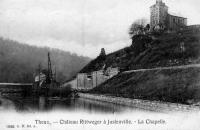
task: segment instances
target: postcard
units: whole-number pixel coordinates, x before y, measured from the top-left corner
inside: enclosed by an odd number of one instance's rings
[[[0,0],[0,119],[0,130],[200,130],[200,25],[199,8],[200,2],[197,0],[165,0]]]

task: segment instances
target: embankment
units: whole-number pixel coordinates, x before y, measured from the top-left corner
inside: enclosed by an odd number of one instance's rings
[[[78,93],[78,94],[80,98],[84,98],[94,100],[106,102],[117,104],[128,106],[136,108],[138,108],[150,111],[166,112],[171,111],[169,112],[176,111],[199,111],[200,109],[199,107],[195,106],[179,104],[172,103],[166,102],[151,101],[136,99],[125,98],[119,97],[109,96],[94,94],[82,93]]]
[[[11,101],[7,99],[0,96],[0,111],[3,110],[13,110],[15,107],[14,103]]]
[[[122,97],[134,99],[138,99],[155,101],[159,101],[175,103],[188,104],[199,104],[200,100],[200,68],[198,67],[190,67],[186,68],[170,69],[165,69],[144,71],[125,73],[118,74],[118,75],[100,85],[89,92],[90,93],[95,94],[112,95],[118,97]]]

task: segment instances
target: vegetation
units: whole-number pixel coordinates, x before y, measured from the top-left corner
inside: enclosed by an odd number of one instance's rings
[[[88,73],[93,71],[97,71],[98,70],[103,69],[104,65],[105,65],[106,55],[104,48],[102,48],[101,51],[100,55],[95,59],[93,60],[80,71],[80,73]]]
[[[53,73],[54,72],[56,68],[57,73],[57,80],[60,82],[64,82],[64,81],[69,79],[73,76],[85,65],[90,61],[90,59],[86,57],[78,56],[75,54],[73,54],[56,49],[45,48],[41,48],[24,44],[21,44],[15,41],[0,38],[0,82],[20,82],[24,83],[27,82],[29,83],[34,81],[34,74],[37,70],[40,63],[43,70],[47,68],[47,53],[50,52],[51,56]]]
[[[196,103],[200,101],[200,97],[199,93],[200,91],[199,82],[199,78],[200,68],[189,68],[187,69],[176,69],[148,71],[143,72],[123,73],[120,74],[116,76],[97,87],[90,91],[91,93],[104,94],[129,98],[151,100],[163,101],[177,103],[182,103],[187,104]]]
[[[160,70],[156,70],[137,72],[127,73],[123,73],[123,71],[137,69],[154,68],[158,67],[177,66],[200,63],[200,30],[196,31],[186,29],[181,31],[172,33],[163,32],[161,33],[152,33],[136,35],[132,36],[132,45],[123,49],[107,55],[104,60],[98,60],[99,57],[92,61],[87,67],[82,70],[84,72],[88,72],[99,69],[103,64],[103,62],[107,66],[118,67],[121,69],[121,73],[110,79],[93,89],[88,92],[92,93],[102,94],[138,99],[153,100],[169,102],[178,103],[190,104],[194,104],[200,102],[200,98],[199,93],[200,92],[199,81],[200,68],[196,67],[191,68]]]
[[[147,20],[143,18],[141,19],[139,19],[133,22],[131,26],[130,25],[129,34],[129,35],[131,39],[134,35],[144,33],[142,32],[146,32],[145,31],[150,29],[150,25],[148,23],[147,25]]]
[[[181,32],[173,33],[166,33],[152,34],[148,34],[134,35],[132,38],[132,45],[129,47],[124,48],[113,53],[106,55],[106,57],[102,59],[98,57],[81,70],[81,72],[85,72],[85,73],[101,69],[104,65],[105,65],[109,67],[119,67],[122,71],[135,69],[139,69],[159,67],[173,66],[180,65],[184,65],[194,63],[199,63],[200,61],[200,32],[191,32],[186,30]]]

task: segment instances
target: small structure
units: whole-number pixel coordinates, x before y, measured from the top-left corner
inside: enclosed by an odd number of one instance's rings
[[[53,88],[59,88],[60,84],[60,83],[56,81],[56,71],[55,71],[54,75],[52,71],[51,64],[50,54],[48,51],[48,68],[46,69],[41,70],[41,66],[39,63],[39,66],[37,74],[35,76],[35,80],[33,84],[35,85],[33,85],[35,89],[38,89],[39,92],[40,90],[38,88],[47,89],[45,90]]]
[[[88,90],[93,88],[101,84],[111,78],[119,73],[119,68],[113,68],[109,67],[105,70],[102,70],[96,71],[89,73],[79,73],[77,76],[77,88],[80,89]]]
[[[84,90],[88,90],[92,89],[106,81],[119,73],[119,68],[115,68],[109,67],[105,70],[94,71],[90,73],[78,73],[76,77],[76,78],[73,79],[64,84],[62,87],[68,87],[66,86],[73,88],[71,89]]]
[[[191,26],[186,26],[188,27],[184,30],[190,33],[196,33],[200,32],[200,25],[189,25]]]
[[[46,75],[44,73],[40,72],[40,74],[36,75],[35,78],[35,83],[39,83],[38,84],[40,87],[46,80]]]

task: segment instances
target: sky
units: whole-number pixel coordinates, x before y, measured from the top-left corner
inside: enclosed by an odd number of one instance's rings
[[[39,46],[43,47],[46,46],[59,49],[80,55],[87,56],[93,58],[99,55],[101,48],[105,48],[107,54],[117,50],[131,45],[131,40],[129,39],[128,30],[131,24],[136,20],[142,18],[146,18],[148,21],[150,16],[149,7],[154,4],[156,0],[0,0],[0,36],[31,45]],[[169,13],[175,15],[183,16],[188,18],[188,25],[200,23],[200,0],[163,0],[169,8]]]

